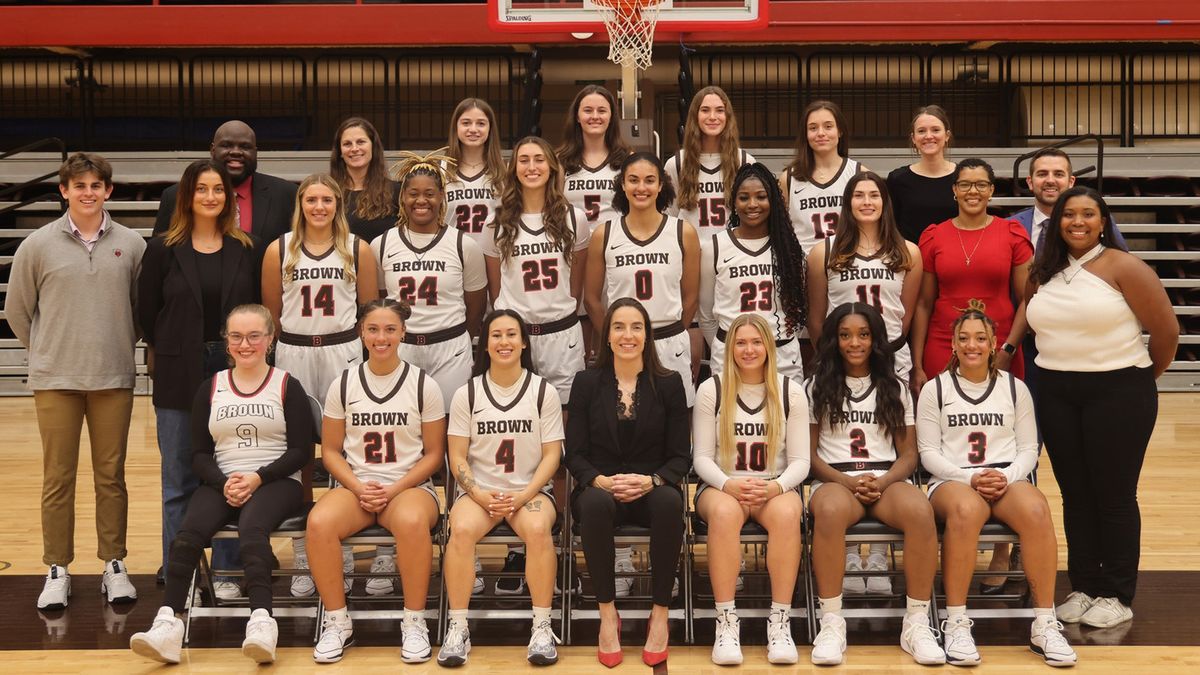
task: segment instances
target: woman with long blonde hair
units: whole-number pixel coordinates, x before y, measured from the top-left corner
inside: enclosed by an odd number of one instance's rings
[[[767,626],[768,662],[794,665],[798,657],[790,628],[791,604],[800,562],[802,502],[797,490],[809,472],[808,405],[801,385],[777,373],[774,331],[758,314],[743,314],[731,323],[721,376],[708,379],[698,389],[693,419],[694,468],[702,482],[695,497],[696,511],[707,524],[709,571],[717,614],[712,660],[717,665],[741,664],[740,627],[734,600],[741,553],[739,534],[746,520],[753,519],[768,531],[767,569],[770,575],[772,604]]]

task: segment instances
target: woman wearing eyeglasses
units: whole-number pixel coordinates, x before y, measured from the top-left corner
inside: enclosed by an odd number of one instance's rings
[[[925,382],[945,369],[951,354],[951,324],[964,310],[975,308],[983,310],[995,321],[997,338],[1000,342],[996,366],[1019,377],[1023,376],[1022,358],[1014,358],[1026,330],[1024,302],[1014,307],[1011,297],[1023,298],[1033,249],[1028,235],[1019,223],[990,215],[986,209],[994,189],[994,171],[986,161],[969,157],[956,166],[953,190],[959,213],[952,218],[929,228],[921,236],[919,246],[923,261],[924,273],[912,324],[913,386],[918,391]]]

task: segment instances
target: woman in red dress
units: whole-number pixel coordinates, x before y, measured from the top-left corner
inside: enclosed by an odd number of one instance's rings
[[[979,309],[995,319],[998,343],[997,364],[1001,369],[1010,370],[1018,377],[1023,377],[1023,360],[1015,357],[1026,330],[1024,300],[1014,307],[1012,297],[1023,298],[1029,267],[1034,251],[1028,235],[1020,224],[988,214],[987,207],[994,188],[994,170],[982,159],[968,158],[957,164],[953,189],[958,208],[958,216],[924,230],[919,243],[925,271],[912,325],[913,384],[916,389],[945,369],[951,354],[951,329],[954,318],[967,309]]]

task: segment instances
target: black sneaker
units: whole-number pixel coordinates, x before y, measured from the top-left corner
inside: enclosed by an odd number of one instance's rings
[[[525,581],[523,576],[499,577],[494,587],[497,595],[515,595],[523,593],[525,589]],[[525,570],[525,554],[510,549],[501,572],[508,573],[514,573],[523,575]]]

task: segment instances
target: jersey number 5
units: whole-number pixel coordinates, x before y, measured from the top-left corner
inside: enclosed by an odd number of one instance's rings
[[[314,295],[312,286],[305,285],[300,288],[303,303],[302,312],[302,317],[312,317],[315,310],[320,310],[322,316],[333,316],[335,312],[335,306],[333,296],[333,286],[325,283],[317,288]]]
[[[503,473],[513,473],[515,469],[515,441],[512,439],[503,439],[500,443],[495,456],[497,466],[503,467]]]
[[[397,461],[394,437],[394,432],[387,432],[383,434],[376,432],[368,432],[363,435],[365,460],[368,464],[393,463]]]
[[[528,260],[521,263],[524,291],[531,292],[556,289],[559,281],[559,273],[556,259],[544,259],[540,260]]]
[[[985,462],[987,445],[987,435],[983,432],[973,432],[968,435],[969,449],[967,456],[968,461],[972,464],[981,464]]]

